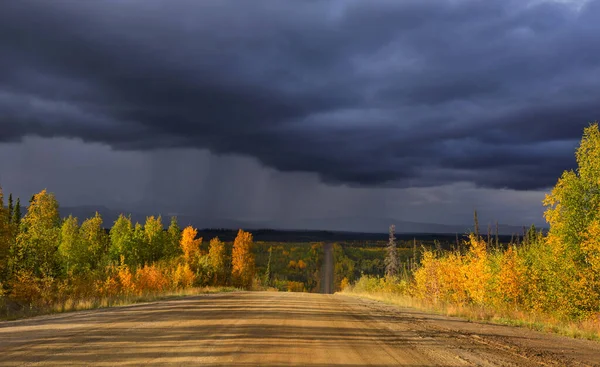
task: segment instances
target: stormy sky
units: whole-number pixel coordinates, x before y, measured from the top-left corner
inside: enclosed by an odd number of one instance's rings
[[[0,186],[24,198],[45,187],[56,193],[63,206],[100,205],[121,210],[170,213],[266,222],[284,228],[322,218],[379,218],[452,224],[469,223],[476,207],[484,220],[512,224],[543,224],[541,200],[563,171],[575,167],[573,153],[584,127],[600,118],[600,1],[488,0],[285,1],[169,0],[41,1],[0,1]],[[355,230],[377,230],[358,221]]]

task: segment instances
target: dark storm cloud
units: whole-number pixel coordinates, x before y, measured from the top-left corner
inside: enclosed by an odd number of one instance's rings
[[[468,180],[480,186],[534,189],[552,185],[562,170],[573,166],[573,150],[584,126],[600,117],[600,0],[589,1],[579,10],[571,3],[494,0],[364,1],[113,1],[94,2],[57,0],[50,2],[26,1],[0,3],[0,141],[15,141],[27,135],[79,137],[129,151],[176,147],[207,148],[218,154],[245,154],[281,171],[316,171],[324,181],[351,185],[428,186]]]

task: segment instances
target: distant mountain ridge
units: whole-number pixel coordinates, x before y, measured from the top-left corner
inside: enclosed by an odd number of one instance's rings
[[[196,215],[178,214],[173,213],[178,219],[180,226],[192,225],[201,229],[215,228],[230,229],[243,229],[306,230],[367,233],[386,233],[390,225],[395,224],[397,233],[462,234],[473,231],[474,225],[453,225],[404,221],[391,218],[361,217],[315,218],[308,218],[291,220],[267,221],[247,221],[224,218],[207,218]],[[98,211],[103,218],[105,227],[110,227],[121,213],[131,215],[132,221],[143,223],[148,215],[162,215],[165,226],[169,223],[171,213],[147,213],[131,212],[111,209],[101,206],[78,206],[76,207],[61,207],[60,212],[63,217],[70,215],[78,217],[80,221],[93,216]],[[499,224],[499,233],[503,235],[523,234],[523,226]],[[488,228],[487,224],[482,223],[480,231],[483,235],[487,234]],[[495,234],[495,226],[493,226],[491,234]]]

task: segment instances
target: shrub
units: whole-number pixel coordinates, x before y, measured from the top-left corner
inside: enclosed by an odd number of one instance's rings
[[[193,271],[190,268],[188,264],[179,264],[176,269],[173,273],[172,278],[173,288],[186,288],[191,287],[195,280],[195,276]]]
[[[169,283],[167,278],[156,265],[146,265],[142,268],[139,268],[136,272],[135,276],[136,282],[135,287],[138,291],[139,294],[148,293],[154,293],[163,291],[167,289]]]
[[[290,292],[305,292],[306,290],[304,286],[304,283],[300,282],[292,281],[288,281],[287,284],[287,291]]]

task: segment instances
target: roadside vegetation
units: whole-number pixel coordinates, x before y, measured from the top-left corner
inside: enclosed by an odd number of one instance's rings
[[[252,233],[240,230],[233,242],[225,242],[216,237],[206,241],[199,237],[197,229],[189,226],[182,230],[174,216],[166,227],[161,216],[147,216],[145,223],[133,223],[130,216],[122,215],[108,228],[99,214],[82,221],[72,216],[60,218],[58,201],[52,193],[44,190],[32,196],[26,209],[9,194],[7,207],[0,187],[0,318],[10,319],[38,314],[103,307],[177,296],[238,289],[294,291],[305,292],[319,290],[322,245],[318,243],[307,244],[254,242]]]
[[[518,243],[514,242],[505,245],[481,236],[476,222],[476,230],[459,248],[445,250],[421,247],[419,256],[414,257],[407,272],[393,260],[387,259],[387,276],[364,274],[350,286],[347,278],[340,279],[338,288],[344,288],[344,292],[368,297],[407,306],[418,307],[479,320],[486,320],[556,332],[572,336],[600,340],[600,133],[597,123],[587,128],[576,154],[578,166],[576,170],[565,172],[543,202],[546,207],[545,217],[550,226],[548,234],[536,231],[533,226]],[[396,256],[392,247],[393,235],[386,256]],[[337,258],[343,264],[348,257],[340,253]]]

